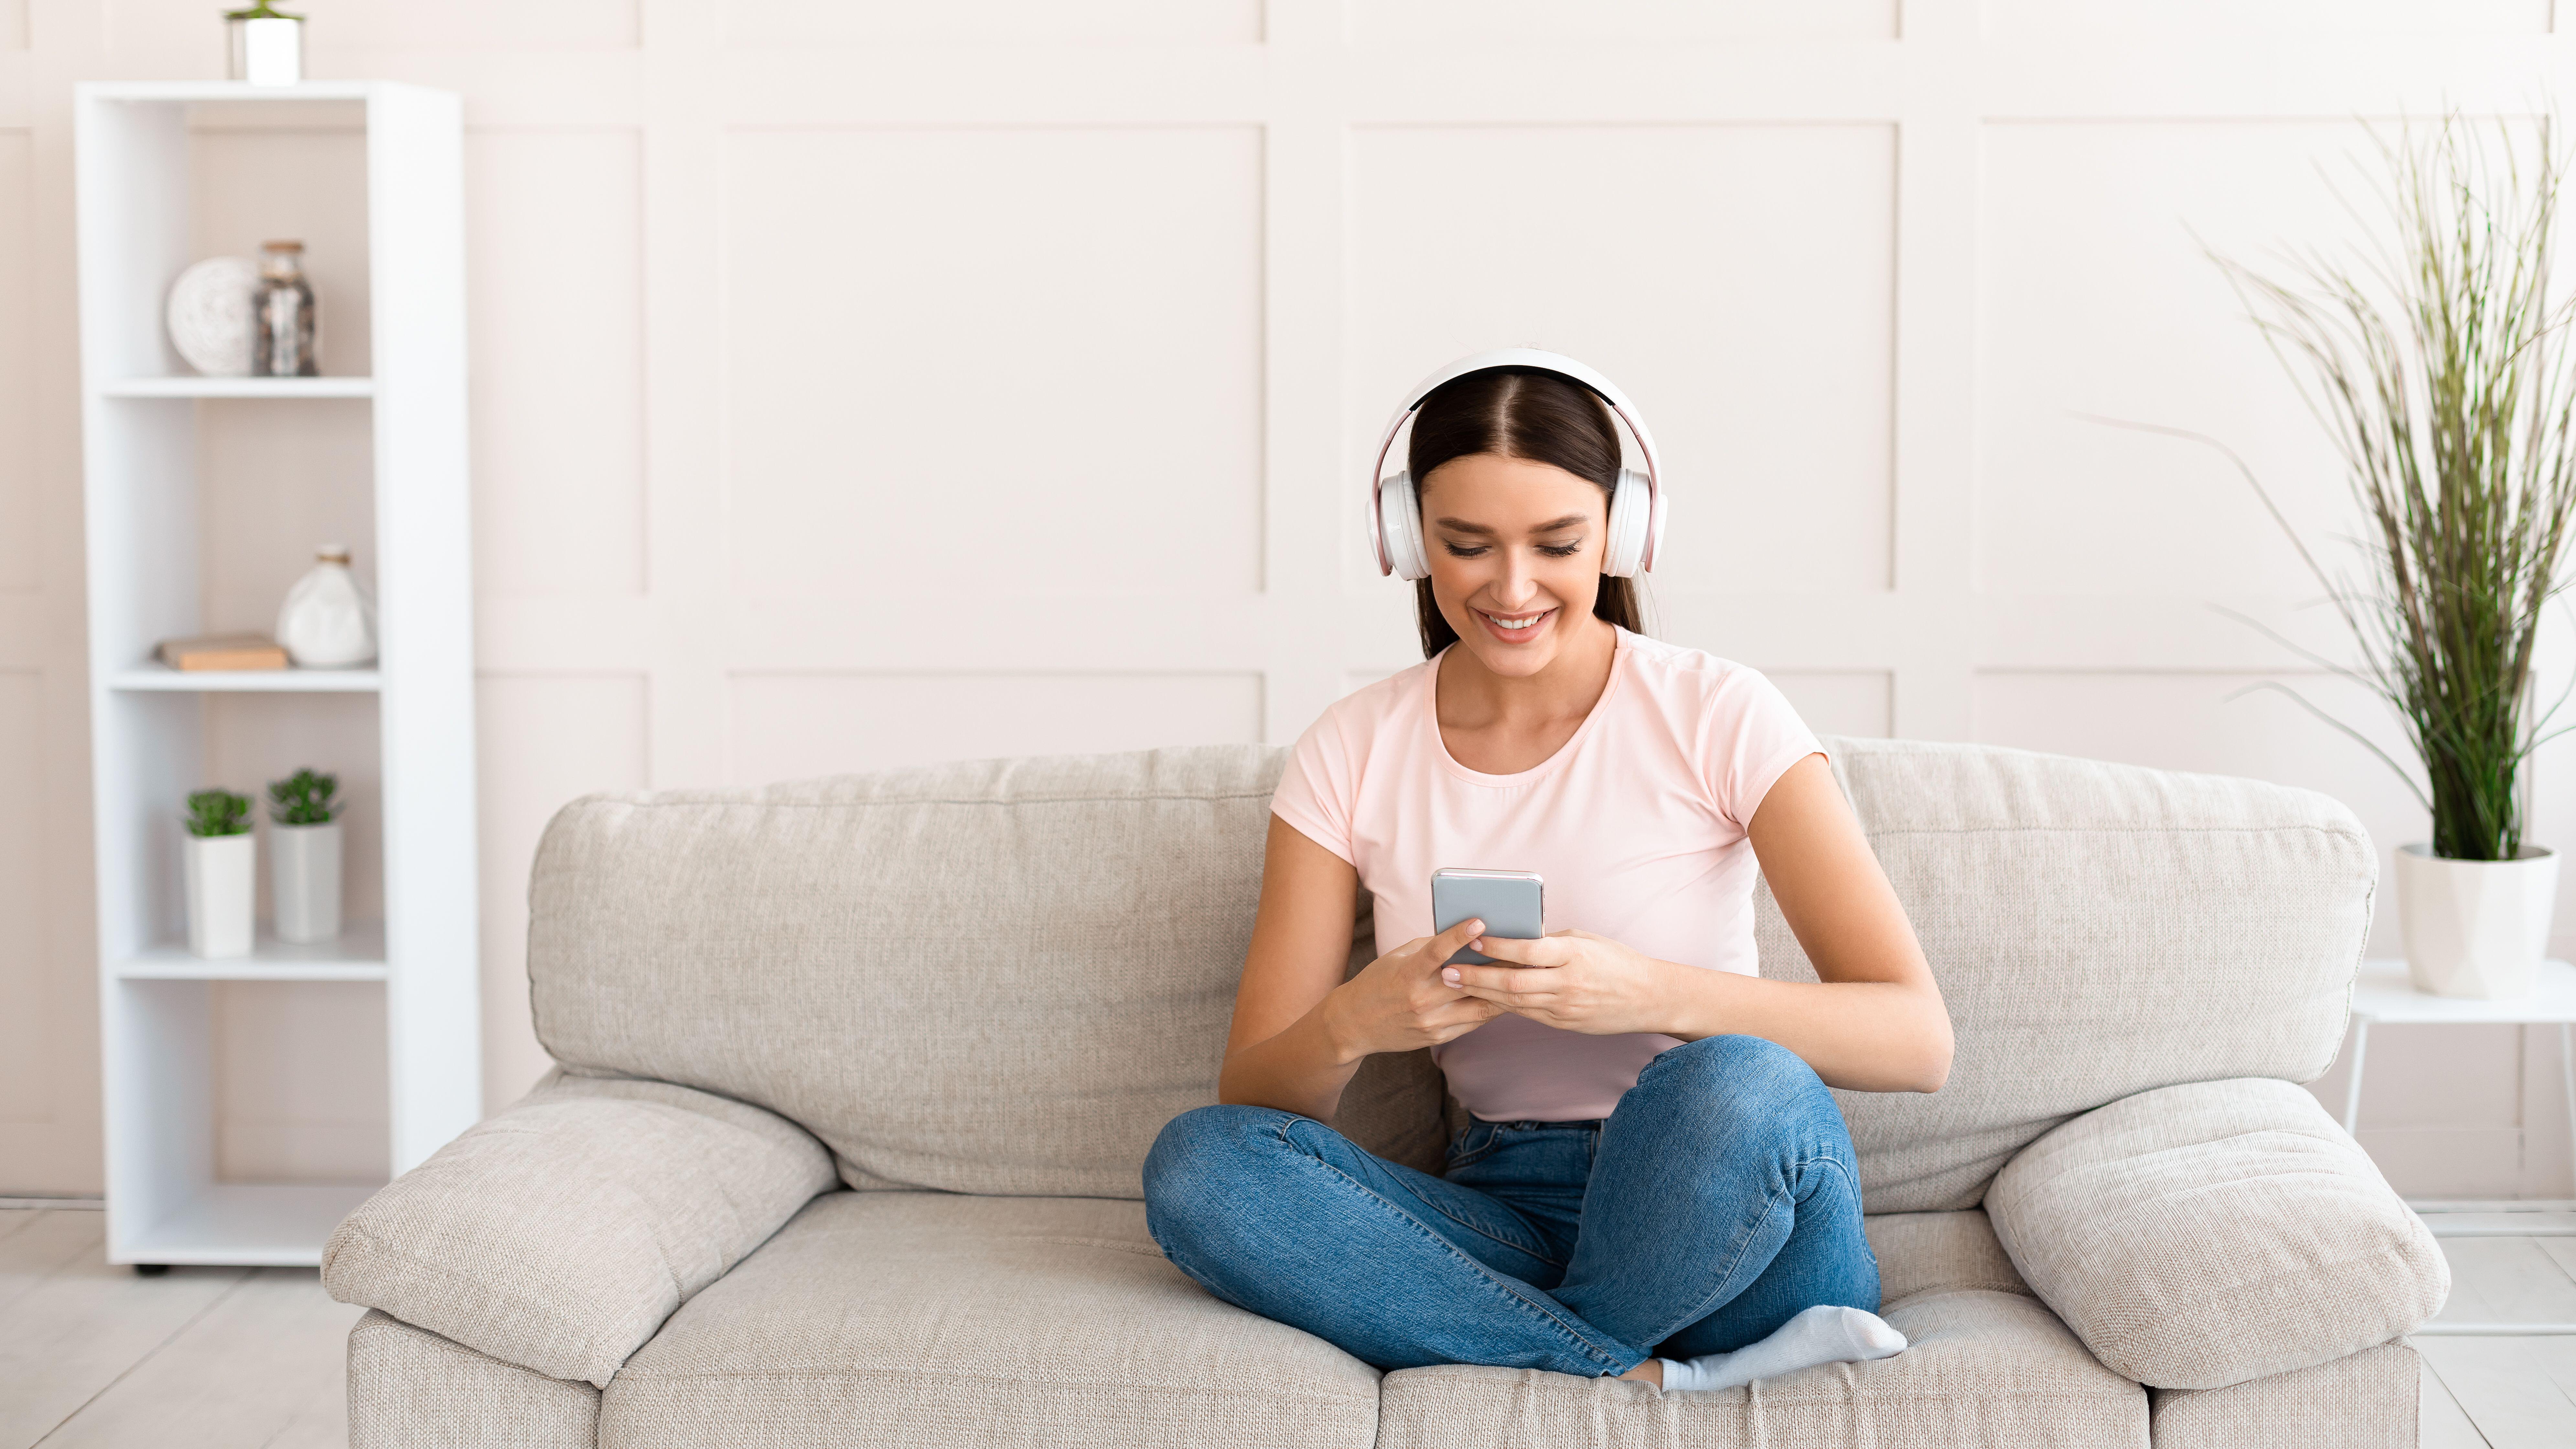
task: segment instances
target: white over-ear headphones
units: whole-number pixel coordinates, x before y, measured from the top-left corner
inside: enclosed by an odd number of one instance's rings
[[[1391,573],[1408,581],[1426,578],[1430,572],[1414,479],[1407,470],[1382,475],[1383,465],[1402,427],[1435,389],[1466,374],[1498,368],[1522,368],[1551,373],[1583,386],[1609,406],[1637,442],[1645,471],[1622,468],[1611,496],[1602,573],[1626,578],[1653,568],[1667,516],[1667,501],[1661,490],[1653,441],[1632,403],[1606,377],[1574,359],[1537,349],[1513,348],[1482,353],[1460,359],[1428,377],[1415,388],[1390,420],[1371,470],[1370,542],[1382,575]]]

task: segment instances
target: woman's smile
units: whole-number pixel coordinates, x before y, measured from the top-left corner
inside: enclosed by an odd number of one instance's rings
[[[1470,607],[1493,637],[1508,643],[1527,643],[1537,638],[1558,610],[1551,608],[1505,615]]]

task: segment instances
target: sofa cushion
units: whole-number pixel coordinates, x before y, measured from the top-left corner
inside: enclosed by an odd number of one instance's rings
[[[546,832],[532,871],[529,963],[536,1027],[547,1049],[569,1068],[679,1082],[755,1102],[807,1126],[833,1150],[851,1187],[1141,1198],[1140,1163],[1164,1122],[1211,1101],[1257,895],[1275,751],[1212,747],[1112,756],[971,763],[745,790],[594,796],[565,807]]]
[[[1641,1382],[1583,1378],[1534,1370],[1453,1366],[1402,1370],[1386,1375],[1380,1411],[1379,1449],[1622,1449],[1642,1445],[1724,1449],[1838,1449],[1861,1444],[1877,1449],[1953,1449],[1959,1445],[2066,1446],[2141,1445],[2148,1436],[2148,1405],[2142,1388],[2104,1368],[2036,1299],[2018,1294],[1965,1288],[1918,1292],[1885,1308],[1885,1317],[1911,1340],[1907,1351],[1867,1364],[1828,1365],[1730,1390],[1665,1392]]]
[[[1371,1446],[1377,1419],[1378,1372],[1319,1339],[1215,1300],[1168,1264],[1145,1230],[1143,1205],[1119,1200],[973,1197],[926,1193],[839,1192],[818,1199],[755,1254],[680,1310],[610,1384],[601,1402],[601,1449],[688,1444],[793,1449],[829,1442],[935,1446]]]
[[[666,1083],[557,1076],[502,1113],[472,1128],[362,1204],[336,1228],[322,1251],[322,1283],[336,1299],[381,1310],[495,1358],[557,1378],[604,1384],[678,1305],[740,1260],[832,1180],[827,1154],[809,1134],[761,1108]]]
[[[2389,1187],[2370,1159],[2308,1092],[2277,1079],[2195,1083],[2139,1094],[2074,1120],[2025,1149],[2000,1174],[1986,1203],[2000,1240],[2030,1283],[2107,1365],[2143,1382],[2165,1388],[2214,1389],[2326,1363],[2397,1338],[2435,1315],[2449,1291],[2449,1266],[2425,1225]]]
[[[1887,740],[1831,739],[1836,771],[1921,939],[1954,1021],[1957,1053],[1946,1085],[1936,1094],[1836,1092],[1852,1134],[1868,1211],[1903,1212],[1972,1207],[2011,1154],[2071,1116],[2158,1086],[2241,1076],[2310,1081],[2330,1067],[2343,1036],[2349,991],[2368,927],[2377,853],[2351,811],[2325,795],[2248,780],[2176,773],[1991,747]],[[1764,976],[1809,981],[1815,975],[1765,890],[1757,902],[1757,937]]]
[[[2419,1355],[2410,1342],[2397,1340],[2324,1363],[2213,1390],[2149,1390],[2153,1449],[2329,1449],[2418,1449],[2422,1379]]]
[[[1863,1231],[1880,1266],[1882,1307],[1893,1306],[1920,1294],[1972,1290],[2034,1296],[2003,1248],[1984,1210],[1971,1209],[1963,1211],[1865,1215]]]

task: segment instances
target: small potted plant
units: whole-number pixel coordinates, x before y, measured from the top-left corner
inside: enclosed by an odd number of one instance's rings
[[[248,797],[216,787],[189,794],[183,859],[189,946],[194,955],[209,958],[245,957],[252,952],[255,905],[255,849]]]
[[[305,17],[278,11],[265,0],[255,5],[223,13],[228,27],[229,78],[259,86],[289,86],[302,80],[302,25]]]
[[[304,768],[284,779],[269,782],[273,920],[279,940],[303,945],[337,938],[341,928],[342,851],[336,776]]]

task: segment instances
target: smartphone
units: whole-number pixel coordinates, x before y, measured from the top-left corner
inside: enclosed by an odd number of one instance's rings
[[[1431,881],[1435,935],[1473,917],[1484,922],[1483,935],[1515,939],[1537,939],[1543,935],[1543,883],[1539,874],[1528,872],[1446,868],[1435,871]],[[1494,957],[1463,947],[1444,964],[1497,964]]]

